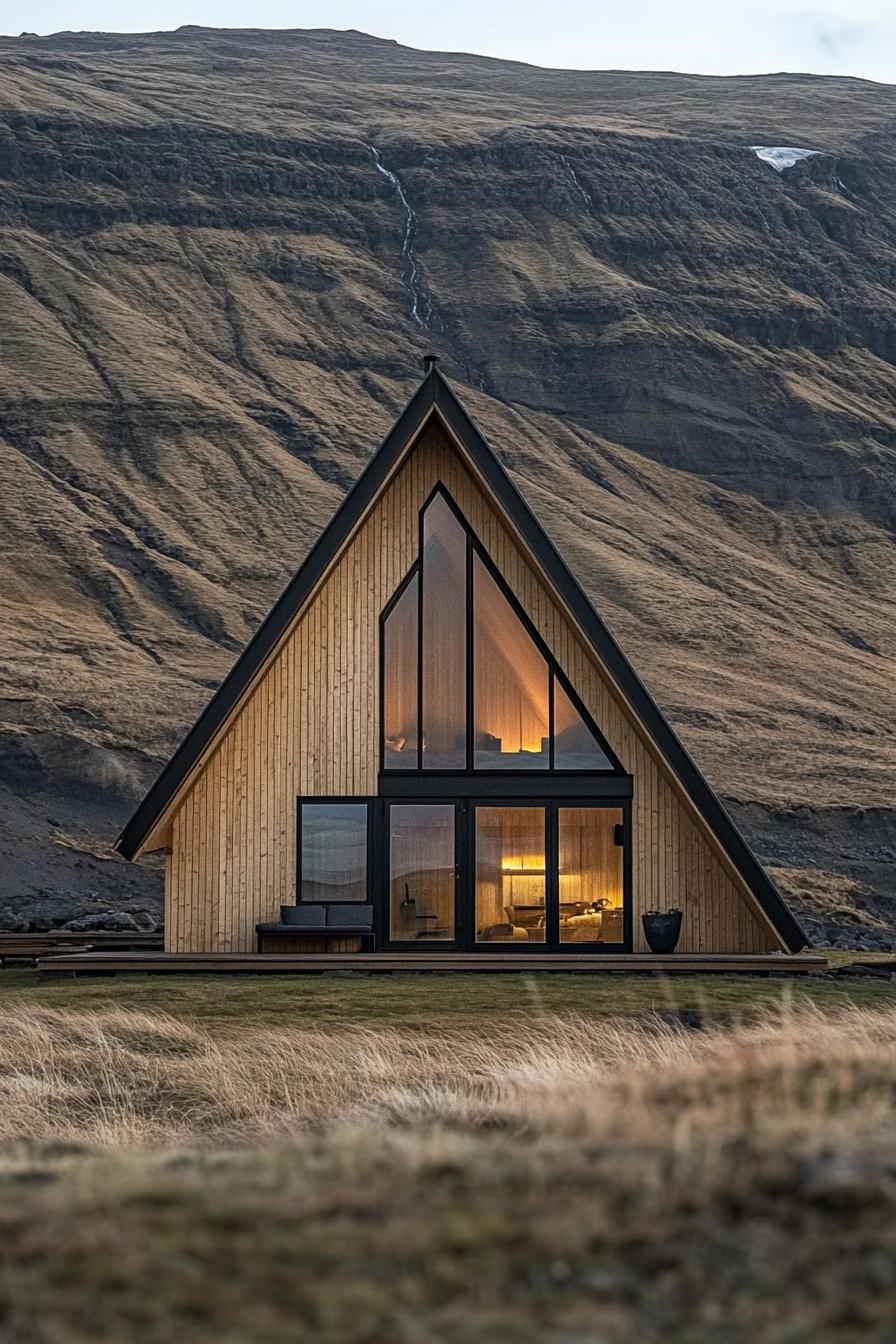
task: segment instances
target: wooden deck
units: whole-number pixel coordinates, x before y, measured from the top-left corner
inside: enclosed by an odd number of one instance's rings
[[[613,954],[427,953],[408,952],[267,954],[203,954],[94,951],[41,957],[37,968],[44,974],[104,975],[125,973],[154,974],[286,974],[446,972],[504,973],[559,972],[583,974],[627,973],[666,974],[821,974],[828,968],[824,956],[807,954],[675,954],[671,955]]]
[[[122,931],[97,930],[79,933],[68,930],[50,930],[52,931],[23,933],[0,931],[0,970],[9,965],[35,964],[40,958],[57,954],[81,954],[92,951],[121,951],[162,952],[164,945],[164,932]]]

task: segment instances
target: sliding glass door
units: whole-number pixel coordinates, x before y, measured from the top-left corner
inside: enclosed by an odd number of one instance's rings
[[[456,935],[457,844],[456,803],[393,803],[388,808],[388,869],[387,936],[390,943],[413,944],[454,943]]]
[[[545,943],[547,938],[546,923],[547,903],[546,811],[545,806],[476,806],[475,811],[475,943]]]
[[[590,944],[594,950],[621,950],[628,941],[625,918],[625,809],[587,804],[568,805],[559,801],[545,805],[513,804],[474,804],[473,842],[474,846],[474,942],[477,947],[494,943],[512,944],[515,951],[530,946],[560,950],[571,944]]]
[[[624,821],[622,808],[583,806],[567,806],[560,804],[556,811],[558,882],[559,943],[577,943],[623,944],[625,940],[624,915]]]
[[[632,943],[627,901],[629,805],[601,805],[590,802],[446,799],[429,801],[397,800],[384,804],[383,898],[381,906],[382,945],[405,948],[481,951],[623,951]]]

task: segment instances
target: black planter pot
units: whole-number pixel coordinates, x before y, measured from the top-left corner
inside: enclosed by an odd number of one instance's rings
[[[646,940],[652,952],[656,954],[670,954],[674,952],[680,936],[682,917],[681,911],[666,913],[646,913],[642,915],[642,923]]]

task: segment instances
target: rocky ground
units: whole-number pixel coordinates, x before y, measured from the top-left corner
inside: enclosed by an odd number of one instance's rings
[[[733,807],[817,937],[888,942],[893,938],[896,616],[896,170],[892,137],[896,89],[863,81],[783,75],[744,79],[547,71],[473,57],[415,52],[359,34],[186,31],[171,34],[0,39],[0,622],[0,908],[11,920],[73,917],[90,908],[157,917],[159,877],[108,858],[108,846],[143,788],[217,684],[416,383],[420,354],[431,346],[709,777]],[[755,155],[751,145],[794,145],[818,151],[781,173]]]
[[[96,799],[90,804],[80,803],[60,790],[25,794],[0,785],[0,857],[4,884],[0,896],[0,929],[26,932],[69,927],[78,931],[92,928],[152,930],[163,925],[163,868],[160,859],[149,858],[137,865],[126,863],[113,852],[110,841],[110,818],[122,801],[117,797]]]
[[[761,807],[755,804],[743,806],[728,801],[728,808],[767,866],[773,878],[793,906],[811,942],[819,947],[896,951],[896,813],[886,809],[829,809]]]

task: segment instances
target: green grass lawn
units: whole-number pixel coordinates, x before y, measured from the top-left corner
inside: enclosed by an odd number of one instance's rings
[[[698,1011],[709,1021],[735,1023],[785,999],[797,1006],[808,1001],[823,1009],[888,1006],[896,1001],[896,982],[867,978],[836,980],[821,977],[679,976],[528,974],[409,974],[354,976],[132,976],[46,980],[32,970],[0,973],[0,1001],[89,1009],[116,1006],[166,1013],[208,1023],[289,1022],[321,1027],[390,1025],[412,1032],[471,1028],[491,1016],[573,1014],[591,1019],[630,1018],[656,1012]],[[853,953],[830,953],[832,966],[856,959]]]

